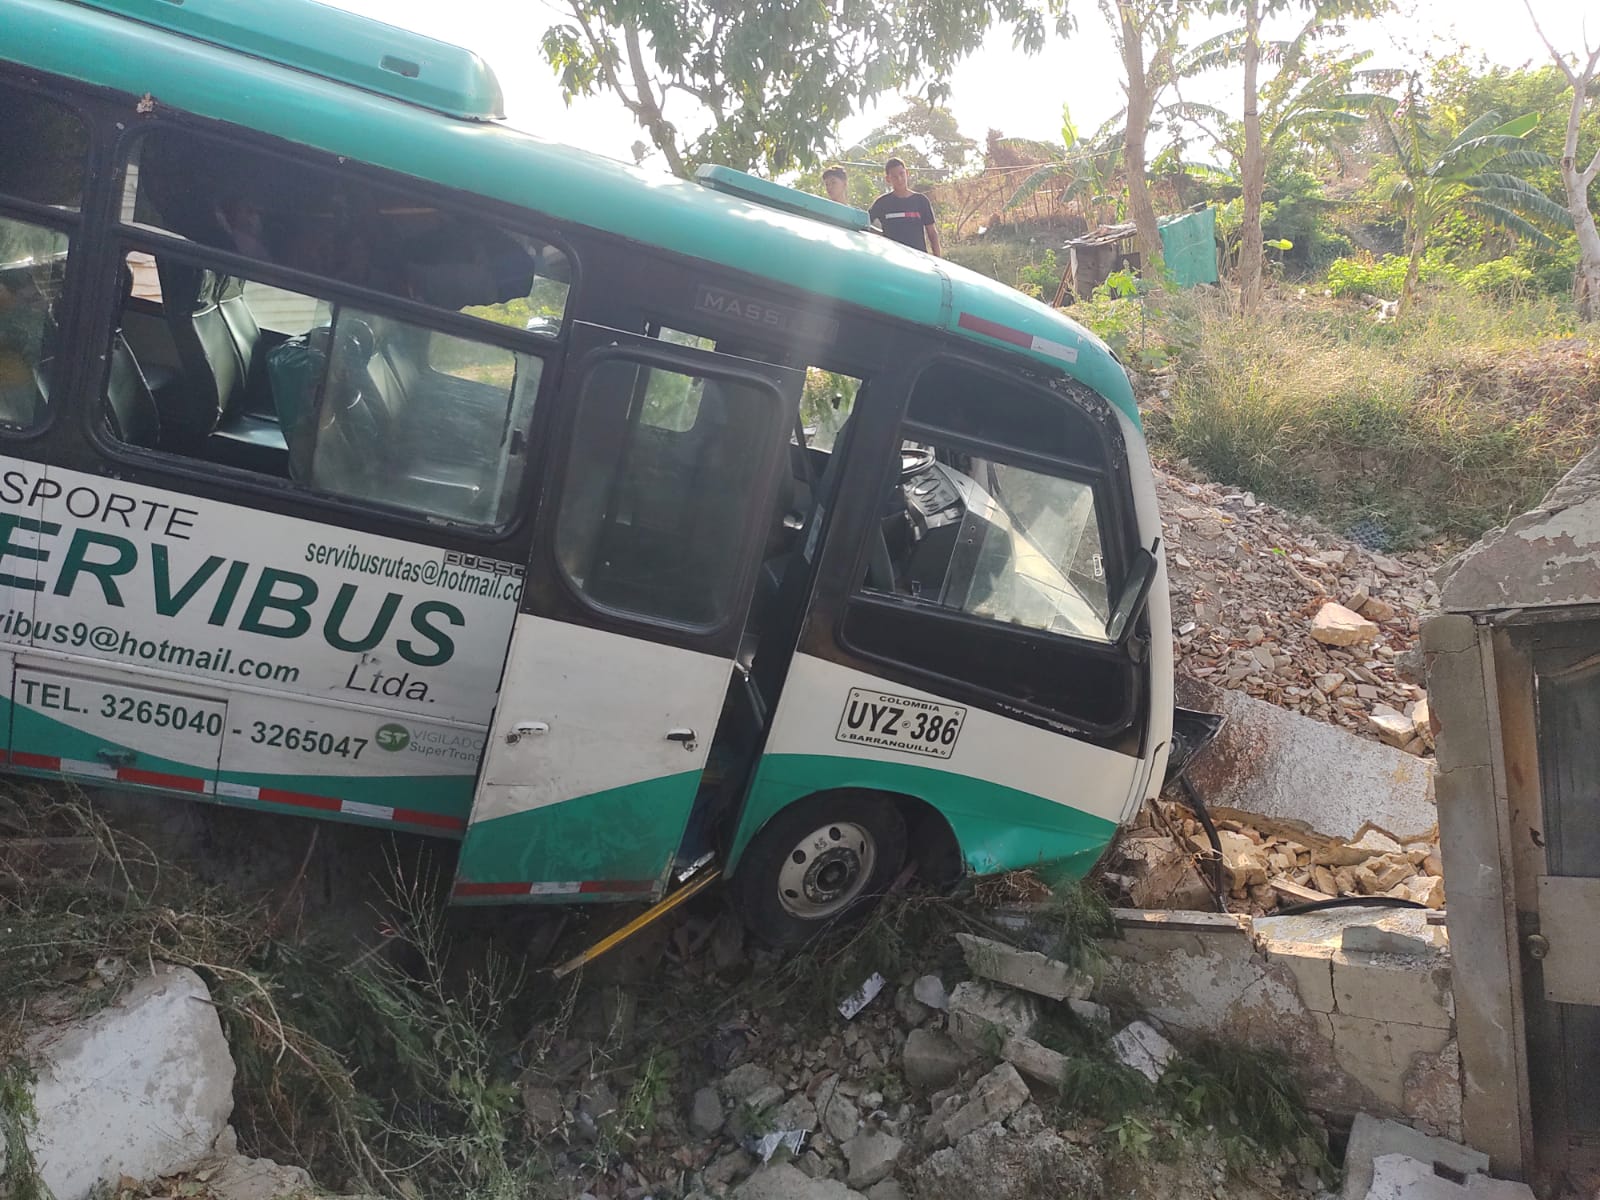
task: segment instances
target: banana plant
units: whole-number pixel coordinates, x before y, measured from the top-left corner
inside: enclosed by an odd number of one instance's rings
[[[1121,167],[1123,140],[1122,113],[1115,114],[1087,138],[1081,136],[1067,105],[1063,105],[1061,146],[1010,138],[1003,144],[1044,160],[1020,183],[1002,207],[1008,211],[1020,205],[1050,184],[1056,183],[1062,204],[1076,204],[1091,227],[1122,219],[1122,195],[1117,183]]]
[[[1373,118],[1381,141],[1395,158],[1399,169],[1386,190],[1386,197],[1403,216],[1409,261],[1398,310],[1403,314],[1414,300],[1422,260],[1431,232],[1453,212],[1464,212],[1494,227],[1543,246],[1552,240],[1541,227],[1571,228],[1570,213],[1515,171],[1551,167],[1555,161],[1528,145],[1527,138],[1538,124],[1539,114],[1531,113],[1506,121],[1497,112],[1484,113],[1452,137],[1429,119],[1414,86],[1403,101],[1374,105]]]

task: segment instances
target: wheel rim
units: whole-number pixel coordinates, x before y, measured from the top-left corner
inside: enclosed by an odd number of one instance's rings
[[[783,908],[793,916],[807,920],[825,919],[838,913],[857,899],[873,874],[877,850],[872,834],[862,826],[849,822],[833,822],[819,827],[796,843],[784,860],[777,879],[778,895]]]

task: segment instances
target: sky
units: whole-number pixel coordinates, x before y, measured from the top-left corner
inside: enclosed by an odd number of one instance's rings
[[[561,18],[563,9],[547,0],[327,0],[342,7],[476,50],[492,66],[502,82],[510,124],[559,141],[632,162],[631,147],[644,136],[617,100],[604,94],[566,104],[538,43],[543,31]],[[1096,5],[1078,0],[1079,28],[1070,39],[1056,39],[1035,57],[1011,49],[1009,34],[999,31],[950,74],[948,106],[965,135],[981,140],[991,127],[1011,136],[1059,140],[1063,104],[1068,104],[1078,129],[1087,134],[1122,108],[1120,63]],[[1355,47],[1373,51],[1372,67],[1406,66],[1464,45],[1496,64],[1514,66],[1547,61],[1548,55],[1519,0],[1399,0],[1397,12],[1377,21],[1354,23],[1349,39]],[[1542,27],[1560,48],[1577,50],[1584,38],[1585,9],[1590,41],[1600,41],[1600,10],[1586,0],[1531,0]],[[1237,78],[1221,72],[1212,80],[1185,87],[1185,99],[1238,110]],[[900,110],[899,98],[891,96],[843,124],[841,144],[848,145]],[[684,129],[695,126],[693,111],[669,108],[666,115]],[[1196,27],[1194,42],[1214,29]],[[659,155],[652,155],[645,165],[662,166]]]

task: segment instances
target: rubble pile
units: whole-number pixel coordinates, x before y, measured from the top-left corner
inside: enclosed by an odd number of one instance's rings
[[[1430,574],[1441,556],[1423,551],[1391,557],[1372,551],[1242,493],[1209,483],[1189,482],[1157,470],[1157,493],[1161,504],[1179,673],[1253,696],[1422,756],[1431,751],[1432,739],[1424,690],[1402,677],[1399,662],[1418,642],[1421,613],[1439,594]]]
[[[1080,1022],[1128,1066],[1155,1083],[1177,1051],[1146,1019],[1112,1023],[1112,1010],[1092,999],[1096,978],[1062,962],[988,937],[956,935],[972,977],[947,988],[939,976],[907,974],[842,998],[828,1029],[804,1039],[780,1013],[744,1009],[699,1042],[703,1060],[686,1051],[675,1087],[685,1102],[659,1108],[647,1134],[632,1127],[637,1068],[607,1065],[637,1057],[624,1045],[602,1046],[575,1034],[558,1042],[527,1074],[522,1094],[530,1132],[548,1146],[563,1147],[554,1166],[585,1180],[586,1194],[600,1200],[630,1200],[650,1194],[682,1195],[688,1200],[901,1200],[911,1194],[922,1200],[1032,1200],[1044,1194],[1151,1200],[1180,1192],[1197,1197],[1308,1197],[1316,1191],[1315,1173],[1289,1157],[1262,1169],[1259,1182],[1230,1173],[1220,1148],[1198,1139],[1181,1185],[1146,1170],[1146,1160],[1119,1158],[1108,1118],[1062,1112],[1057,1093],[1071,1057],[1045,1044],[1062,1022]],[[613,1165],[600,1179],[585,1167],[598,1159]],[[1156,1136],[1178,1136],[1156,1121]]]
[[[1280,908],[1342,897],[1377,896],[1408,900],[1436,910],[1445,906],[1443,869],[1436,838],[1404,841],[1370,825],[1348,841],[1241,814],[1215,817],[1221,848],[1221,880],[1231,912],[1268,916]],[[1108,859],[1103,879],[1123,892],[1132,908],[1209,909],[1217,907],[1206,873],[1215,853],[1203,828],[1184,804],[1161,800],[1125,829]]]

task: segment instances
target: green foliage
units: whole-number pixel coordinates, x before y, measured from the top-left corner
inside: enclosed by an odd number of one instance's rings
[[[833,450],[839,432],[850,415],[861,383],[858,378],[808,366],[800,404],[802,426],[811,432],[808,444],[818,449]]]
[[[1164,367],[1170,359],[1171,348],[1165,339],[1165,326],[1152,316],[1153,302],[1149,296],[1121,299],[1115,297],[1126,288],[1133,291],[1136,286],[1128,272],[1113,273],[1091,300],[1072,306],[1071,315],[1103,340],[1126,367],[1143,372],[1155,371]]]
[[[919,97],[909,97],[905,109],[835,156],[835,161],[845,170],[848,201],[863,210],[886,189],[882,165],[891,157],[898,157],[907,164],[909,181],[913,190],[924,190],[933,184],[961,175],[971,165],[977,150],[977,142],[961,133],[953,115],[947,109]],[[817,195],[825,195],[821,174],[831,162],[825,157],[798,175],[792,186]]]
[[[542,48],[568,99],[608,91],[624,104],[676,174],[689,174],[697,163],[712,162],[774,174],[815,165],[843,120],[869,106],[878,97],[931,79],[925,92],[935,104],[944,97],[951,68],[998,25],[1012,25],[1018,45],[1031,52],[1042,46],[1048,28],[1065,26],[1065,11],[1043,0],[919,0],[887,8],[854,0],[840,5],[796,5],[784,0],[761,0],[732,9],[716,0],[689,0],[676,4],[646,4],[631,0],[566,0],[561,20],[543,34]],[[681,100],[696,126],[704,120],[709,127],[695,137],[680,132],[665,108],[669,100]]]
[[[25,1063],[19,1058],[0,1062],[0,1164],[0,1195],[9,1200],[53,1200],[50,1191],[38,1174],[26,1134],[36,1121],[32,1095],[33,1078]]]
[[[1460,282],[1473,293],[1501,300],[1510,300],[1533,291],[1536,278],[1532,269],[1512,257],[1503,257],[1466,269],[1460,273]]]
[[[1327,286],[1334,297],[1358,297],[1369,295],[1388,300],[1397,300],[1402,292],[1409,263],[1405,256],[1387,255],[1376,259],[1367,253],[1352,258],[1339,259],[1328,265]],[[1459,278],[1459,273],[1446,261],[1442,251],[1436,250],[1424,255],[1419,264],[1421,283]]]
[[[496,1200],[525,1196],[548,1168],[542,1151],[510,1137],[522,1118],[507,1046],[496,1039],[521,978],[503,957],[491,955],[479,970],[447,970],[439,890],[425,872],[394,863],[391,933],[414,951],[407,971],[379,949],[352,960],[349,943],[276,935],[281,912],[229,889],[212,888],[104,822],[76,794],[29,789],[20,797],[0,791],[0,811],[9,829],[87,843],[96,851],[94,870],[14,877],[0,934],[0,1017],[9,1017],[40,992],[59,992],[63,980],[93,974],[96,962],[147,963],[155,959],[188,967],[205,979],[237,1066],[233,1122],[250,1148],[366,1192],[441,1194]],[[0,1129],[9,1140],[20,1117],[20,1076],[0,1071]],[[115,998],[115,985],[81,992],[90,1005]]]
[[[1489,228],[1542,246],[1554,242],[1540,225],[1556,229],[1570,227],[1570,215],[1532,182],[1513,171],[1550,168],[1551,157],[1531,147],[1527,139],[1539,126],[1539,113],[1531,112],[1504,122],[1496,111],[1485,112],[1455,133],[1447,120],[1432,116],[1414,79],[1403,102],[1374,104],[1373,116],[1382,146],[1394,156],[1397,172],[1386,182],[1386,197],[1405,220],[1411,267],[1400,296],[1402,308],[1410,302],[1421,258],[1441,226],[1464,213]]]
[[[1054,251],[1047,249],[1042,258],[1019,269],[1015,285],[1018,289],[1035,298],[1053,298],[1060,282],[1062,272]]]
[[[1125,135],[1122,113],[1112,117],[1087,138],[1081,137],[1066,104],[1062,108],[1062,144],[1058,147],[1028,143],[1015,139],[1002,139],[1000,144],[1033,155],[1048,154],[1048,159],[1024,177],[1004,203],[1005,210],[1013,210],[1049,184],[1064,204],[1076,204],[1090,228],[1119,220],[1125,210],[1123,186],[1119,186]]]
[[[1231,1140],[1239,1143],[1228,1155],[1230,1161],[1246,1161],[1293,1152],[1301,1162],[1314,1165],[1328,1181],[1334,1175],[1324,1135],[1309,1115],[1306,1095],[1292,1061],[1281,1050],[1208,1039],[1187,1048],[1162,1077],[1159,1088],[1174,1114],[1192,1129],[1208,1128],[1216,1130],[1225,1147]]]

